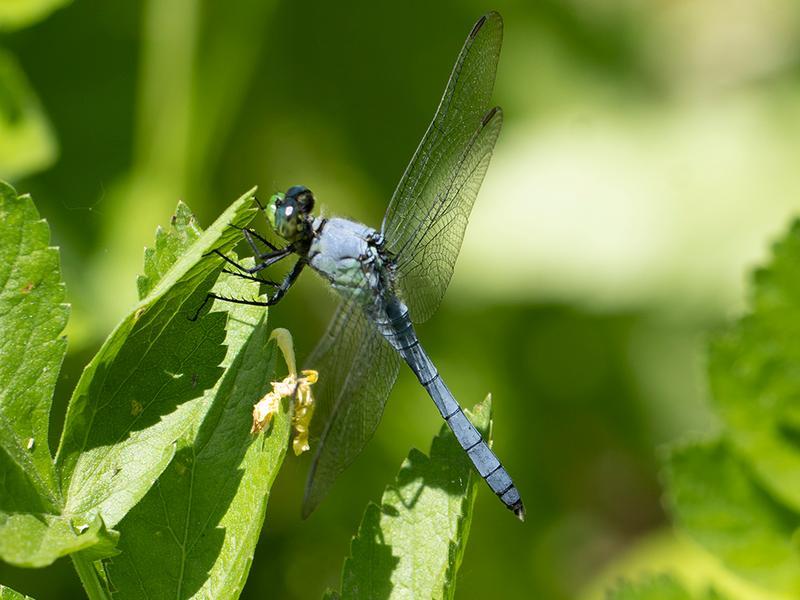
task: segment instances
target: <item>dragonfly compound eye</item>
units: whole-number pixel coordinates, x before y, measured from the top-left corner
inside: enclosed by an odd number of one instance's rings
[[[298,197],[298,203],[301,210],[305,213],[309,213],[313,210],[314,206],[314,197],[312,192],[309,190],[305,193]]]
[[[307,214],[313,210],[314,206],[314,195],[307,187],[298,185],[289,188],[286,193],[286,199],[292,199],[296,202],[298,210]]]

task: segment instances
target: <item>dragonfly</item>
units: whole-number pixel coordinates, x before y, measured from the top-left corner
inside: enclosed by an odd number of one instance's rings
[[[318,273],[339,294],[339,304],[326,332],[306,363],[322,375],[317,386],[315,414],[310,427],[311,445],[316,448],[306,486],[302,512],[305,518],[320,504],[339,475],[353,462],[374,434],[403,360],[412,369],[478,472],[504,505],[524,521],[525,511],[521,497],[508,472],[463,411],[419,341],[413,324],[425,322],[437,309],[452,276],[472,208],[486,172],[502,125],[502,110],[490,103],[502,41],[503,21],[496,11],[482,16],[472,28],[458,56],[437,111],[391,198],[380,231],[350,219],[312,215],[316,197],[307,187],[297,185],[273,196],[264,208],[269,224],[287,245],[277,247],[251,229],[242,230],[256,257],[255,266],[246,268],[220,253],[238,272],[274,287],[267,300],[245,300],[209,294],[208,298],[268,306],[277,305],[307,266]],[[252,276],[291,256],[298,258],[281,283]],[[270,249],[261,252],[256,238]]]

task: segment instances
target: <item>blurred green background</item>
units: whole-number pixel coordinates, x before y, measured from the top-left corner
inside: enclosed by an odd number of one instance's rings
[[[620,573],[673,569],[696,581],[721,580],[714,561],[672,533],[660,499],[659,451],[666,443],[716,426],[707,408],[703,356],[706,335],[744,308],[746,271],[758,262],[800,204],[800,5],[790,0],[568,0],[392,3],[186,0],[108,1],[0,0],[0,175],[33,196],[61,251],[72,315],[68,331],[70,345],[54,408],[54,436],[81,368],[136,299],[135,279],[157,224],[165,225],[180,198],[208,225],[228,203],[256,183],[264,196],[300,182],[314,190],[324,213],[348,215],[377,227],[392,191],[431,118],[463,39],[480,13],[497,8],[507,24],[494,100],[505,108],[506,124],[470,223],[451,287],[438,314],[418,332],[460,402],[470,406],[492,391],[495,401],[495,448],[517,481],[528,508],[529,521],[522,526],[482,488],[458,589],[459,598],[516,597],[559,599],[602,597],[602,587]],[[412,445],[426,450],[441,421],[412,375],[403,370],[376,438],[313,517],[301,522],[299,508],[308,459],[288,458],[275,486],[244,598],[315,598],[335,584],[367,500],[377,500]],[[293,331],[299,356],[308,355],[331,313],[332,299],[322,282],[307,274],[269,319]],[[0,581],[37,598],[79,598],[81,585],[64,558],[43,573],[0,566]]]

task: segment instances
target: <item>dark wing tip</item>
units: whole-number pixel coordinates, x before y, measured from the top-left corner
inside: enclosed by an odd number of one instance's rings
[[[475,38],[486,23],[486,22],[490,20],[494,20],[498,21],[501,26],[503,22],[502,17],[497,11],[490,11],[479,18],[477,22],[474,25],[469,35],[469,39],[471,40]]]
[[[499,106],[495,106],[490,109],[487,112],[483,117],[481,123],[481,127],[485,127],[496,115],[502,116],[502,110]]]
[[[474,25],[469,35],[469,39],[474,39],[478,33],[485,23],[488,15],[482,15],[479,19]]]

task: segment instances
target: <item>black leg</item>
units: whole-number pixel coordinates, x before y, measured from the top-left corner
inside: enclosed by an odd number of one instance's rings
[[[268,306],[268,302],[253,300],[225,297],[212,293],[208,293],[203,301],[191,317],[188,319],[193,322],[197,320],[201,311],[209,301],[215,299],[232,303],[252,305],[257,306]]]
[[[262,261],[254,266],[249,268],[241,265],[218,250],[213,250],[208,254],[215,254],[239,270],[248,274],[252,274],[267,268],[271,265],[276,263],[290,255],[295,249],[290,245],[285,248],[264,255]]]
[[[295,282],[305,266],[305,261],[299,259],[290,272],[286,276],[273,295],[265,301],[261,301],[252,299],[244,299],[221,296],[213,293],[208,293],[200,306],[189,320],[196,321],[200,313],[209,300],[215,299],[227,302],[257,306],[273,306],[278,303],[289,289]]]
[[[254,266],[244,270],[250,274],[259,272],[280,261],[294,253],[294,246],[290,244],[286,247],[264,256],[262,261]]]
[[[223,272],[244,279],[258,282],[262,284],[274,287],[278,287],[281,285],[279,283],[269,280],[265,279],[226,269],[223,269]]]
[[[258,255],[260,257],[265,253],[259,253],[256,249],[255,243],[252,238],[254,237],[260,241],[272,251],[276,251],[279,249],[265,238],[252,229],[247,228],[243,230],[244,235],[248,242]]]
[[[290,272],[286,276],[281,284],[275,291],[269,301],[270,306],[278,303],[297,279],[305,266],[306,262],[302,260],[298,260]]]
[[[262,252],[256,245],[254,239],[257,239],[273,251],[277,251],[280,249],[252,229],[240,227],[236,225],[230,224],[229,226],[242,232],[244,236],[255,256],[262,258],[270,254]]]

